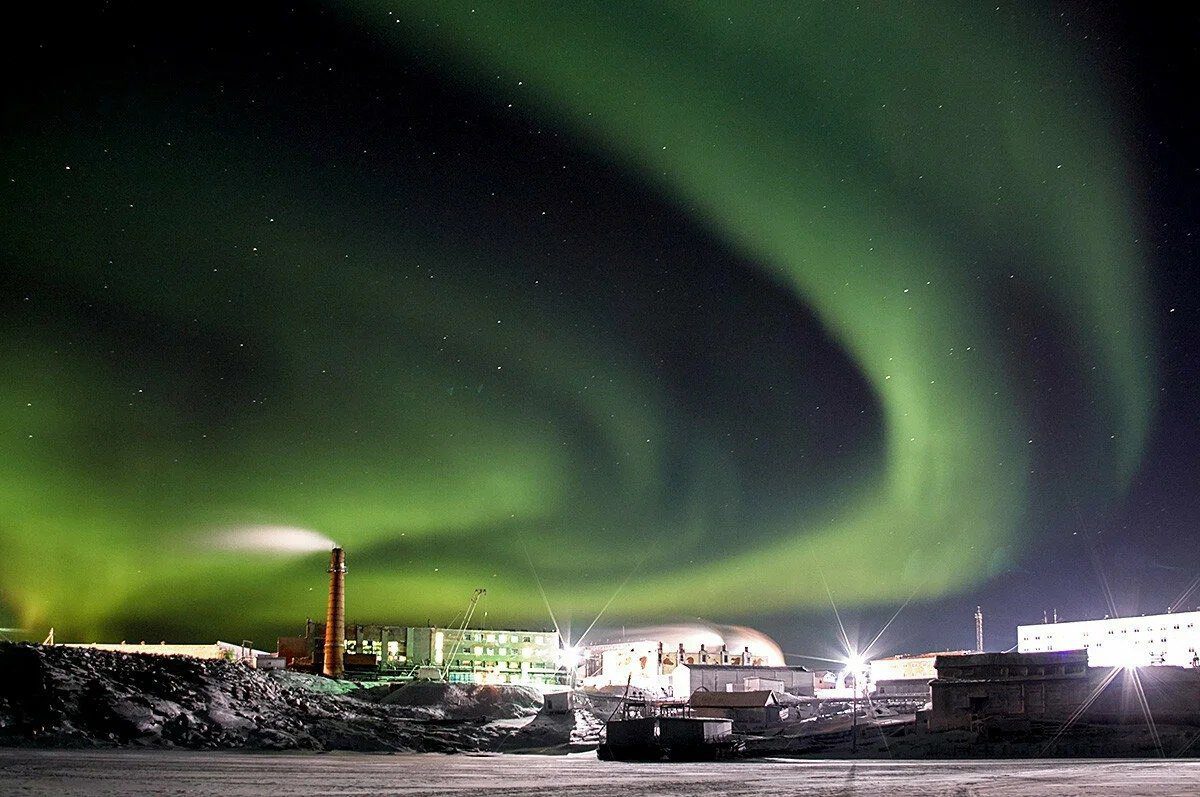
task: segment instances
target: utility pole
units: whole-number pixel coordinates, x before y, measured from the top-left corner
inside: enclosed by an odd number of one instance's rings
[[[984,652],[983,633],[983,614],[980,606],[977,606],[974,614],[976,642],[976,652]]]
[[[858,680],[858,675],[854,674],[855,681],[854,690],[852,698],[852,753],[856,754],[857,750],[857,712]]]

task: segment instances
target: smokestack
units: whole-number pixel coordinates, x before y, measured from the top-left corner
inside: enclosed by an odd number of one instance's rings
[[[344,673],[345,631],[345,554],[342,548],[336,547],[331,550],[329,573],[330,582],[325,631],[323,672],[326,677],[341,678]]]
[[[975,623],[976,645],[976,652],[984,652],[983,635],[983,614],[980,606],[977,606],[974,617]]]

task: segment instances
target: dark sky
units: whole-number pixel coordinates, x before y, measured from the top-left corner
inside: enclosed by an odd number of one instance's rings
[[[9,83],[2,124],[0,436],[0,624],[84,637],[274,638],[322,611],[322,549],[332,540],[348,547],[351,617],[364,621],[447,622],[482,585],[492,623],[585,625],[702,619],[762,627],[791,652],[835,653],[831,598],[865,642],[908,601],[875,650],[884,653],[970,645],[974,605],[984,605],[990,647],[1014,644],[1014,627],[1053,607],[1070,619],[1110,613],[1103,580],[1121,613],[1161,611],[1200,577],[1200,403],[1195,239],[1197,15],[1097,6],[883,4],[812,10],[713,4],[584,4],[532,11],[482,3],[213,4],[185,18],[123,2],[30,12],[8,35]]]

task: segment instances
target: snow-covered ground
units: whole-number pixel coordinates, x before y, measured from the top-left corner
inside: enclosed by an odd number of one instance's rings
[[[0,749],[0,793],[36,796],[221,794],[225,797],[266,794],[278,797],[336,794],[353,795],[535,794],[586,797],[705,794],[740,795],[939,795],[999,797],[1119,795],[1123,797],[1194,797],[1200,783],[1200,760],[914,761],[769,761],[685,764],[636,764],[599,762],[592,753],[563,756],[313,753],[263,753],[109,750],[70,751]]]

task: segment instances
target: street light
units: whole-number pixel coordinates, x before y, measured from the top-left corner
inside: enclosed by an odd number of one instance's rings
[[[857,653],[851,653],[845,661],[846,670],[854,679],[854,686],[852,694],[852,752],[857,753],[857,701],[860,683],[864,684],[865,691],[865,677],[868,664],[864,657]]]

